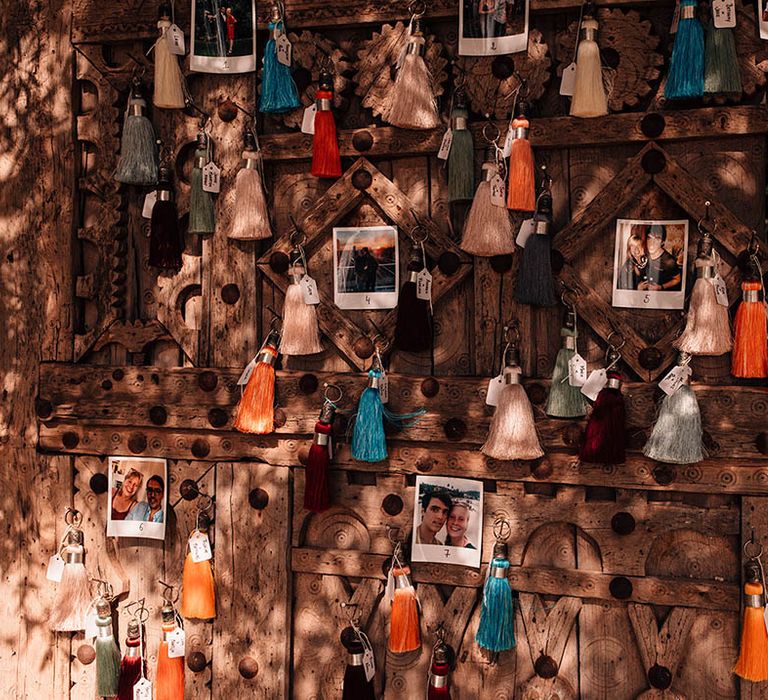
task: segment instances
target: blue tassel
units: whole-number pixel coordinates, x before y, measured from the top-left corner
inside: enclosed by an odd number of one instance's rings
[[[277,58],[276,43],[274,38],[270,38],[265,45],[261,91],[259,109],[262,113],[280,114],[299,108],[301,104],[296,85],[291,74],[291,68],[279,62]],[[283,21],[276,21],[268,24],[272,37],[283,32]]]
[[[704,48],[704,30],[696,14],[697,4],[696,0],[681,0],[680,7],[680,17],[672,53],[668,78],[664,93],[667,99],[681,99],[704,96]]]
[[[480,647],[495,653],[515,648],[516,642],[514,632],[514,605],[511,587],[507,578],[498,578],[493,575],[493,568],[508,570],[510,565],[508,560],[504,558],[494,558],[491,562],[489,569],[489,574],[484,587],[481,616],[476,637],[476,641]]]

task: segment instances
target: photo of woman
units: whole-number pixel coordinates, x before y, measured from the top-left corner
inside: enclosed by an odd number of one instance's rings
[[[447,534],[445,542],[447,546],[463,547],[473,549],[477,549],[467,537],[467,532],[470,522],[470,513],[469,504],[462,501],[455,501],[450,510],[446,524],[446,530]]]
[[[138,493],[143,481],[143,475],[137,469],[131,469],[124,478],[121,484],[112,490],[112,497],[111,520],[124,520],[138,504]]]
[[[107,530],[107,535],[114,537],[141,537],[155,539],[165,539],[165,512],[168,506],[165,485],[168,481],[167,464],[165,459],[132,457],[110,457],[108,469],[109,483],[109,496]]]
[[[242,73],[256,70],[256,20],[254,0],[192,0],[191,53],[190,68],[195,71],[213,73]]]

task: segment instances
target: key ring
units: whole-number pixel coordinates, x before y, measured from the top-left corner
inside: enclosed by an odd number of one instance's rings
[[[341,401],[343,396],[343,392],[341,388],[334,384],[326,383],[323,384],[324,390],[323,396],[326,401],[334,406]],[[329,395],[332,390],[336,390],[338,394],[337,398],[333,399]]]
[[[505,542],[511,537],[511,524],[507,518],[503,517],[497,517],[493,523],[493,532],[497,541],[501,542]]]

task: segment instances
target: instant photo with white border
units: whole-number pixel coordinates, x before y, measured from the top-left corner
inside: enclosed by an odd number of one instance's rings
[[[225,74],[236,74],[256,71],[256,7],[255,0],[250,0],[250,16],[236,16],[241,12],[223,0],[191,0],[190,70],[198,72]],[[248,6],[248,2],[238,4]]]
[[[412,561],[453,564],[480,568],[481,563],[483,522],[483,481],[458,478],[418,475],[416,479],[411,557]]]
[[[107,536],[120,537],[136,537],[163,540],[165,536],[165,531],[168,509],[168,475],[167,460],[161,458],[145,457],[109,457],[108,468],[109,497],[107,515]],[[114,513],[121,513],[119,518],[114,517]],[[128,505],[127,509],[122,509],[120,505]]]
[[[339,309],[391,309],[397,307],[399,286],[399,249],[397,228],[393,226],[373,226],[369,227],[333,227],[334,301]]]
[[[529,0],[461,0],[459,4],[459,54],[469,56],[490,56],[516,53],[527,50],[529,27]]]
[[[686,283],[689,224],[688,219],[662,220],[617,219],[615,237],[612,294],[613,307],[659,309],[684,309]]]

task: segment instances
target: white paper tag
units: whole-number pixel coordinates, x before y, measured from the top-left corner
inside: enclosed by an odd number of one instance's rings
[[[304,110],[301,129],[302,133],[313,135],[315,133],[314,126],[315,118],[317,111],[317,107],[315,102]]]
[[[167,29],[165,33],[165,37],[170,53],[174,55],[185,55],[185,38],[181,29],[176,24],[172,24]]]
[[[169,634],[167,639],[168,645],[168,654],[169,658],[185,657],[185,631],[181,628],[177,627],[174,631]]]
[[[386,372],[383,372],[379,380],[379,387],[380,397],[383,404],[387,404],[389,399],[388,386],[388,378]]]
[[[416,281],[417,289],[417,298],[421,300],[431,301],[432,295],[432,276],[428,269],[424,268],[418,273]]]
[[[147,219],[151,219],[154,206],[157,200],[157,191],[155,190],[148,193],[145,197],[142,210],[142,217]]]
[[[680,4],[680,0],[677,0],[675,7],[671,24],[669,32],[671,34],[676,34],[678,27],[680,16],[680,10],[681,12]]]
[[[509,157],[511,153],[512,144],[514,140],[515,131],[510,125],[508,127],[502,151],[502,155],[505,159]]]
[[[202,171],[203,183],[202,187],[205,192],[214,193],[219,193],[221,184],[220,181],[220,169],[212,160],[203,167]]]
[[[152,684],[147,678],[141,678],[133,687],[133,700],[152,700]]]
[[[65,563],[58,553],[50,557],[46,574],[47,579],[57,583],[61,581],[65,564]]]
[[[237,386],[243,386],[247,384],[254,369],[256,364],[256,356],[248,364],[244,369],[237,382]]]
[[[575,87],[576,71],[576,63],[572,62],[563,70],[560,89],[560,95],[567,96],[573,96]]]
[[[576,352],[569,361],[568,366],[568,381],[570,386],[577,387],[583,386],[587,379],[587,362]]]
[[[304,275],[301,280],[300,284],[302,291],[305,304],[310,305],[315,305],[320,303],[316,281],[308,275]]]
[[[527,219],[522,222],[515,243],[522,248],[524,248],[528,239],[534,232],[536,227],[534,219]]]
[[[734,28],[736,25],[736,15],[735,0],[713,0],[712,5],[712,9],[714,24],[715,28],[721,29],[726,28]]]
[[[375,673],[375,660],[373,652],[370,648],[366,648],[363,655],[363,666],[365,674],[366,679],[369,683],[374,677]]]
[[[691,367],[687,366],[675,366],[659,383],[659,387],[668,395],[673,395],[686,383],[692,372]]]
[[[491,187],[490,197],[491,203],[496,206],[502,207],[506,207],[506,189],[504,180],[498,173],[490,180],[490,189]]]
[[[437,158],[443,160],[447,160],[449,156],[453,138],[453,133],[451,129],[448,129],[445,133],[442,140],[439,151],[438,150]]]
[[[285,33],[283,33],[276,39],[276,55],[278,62],[286,66],[291,66],[292,58],[292,46],[290,41]]]
[[[191,557],[193,562],[198,563],[212,559],[212,553],[209,539],[205,533],[195,530],[189,539],[189,545]]]
[[[504,384],[504,380],[502,374],[490,379],[488,384],[485,403],[490,406],[497,406]]]
[[[729,305],[727,286],[721,275],[719,273],[711,280],[714,287],[717,303],[726,307],[730,306]]]
[[[591,400],[594,401],[599,393],[605,386],[608,380],[606,371],[604,368],[600,368],[591,372],[581,388],[581,392]]]
[[[95,606],[91,605],[86,615],[84,633],[86,639],[93,639],[98,635],[97,616],[97,612]]]

